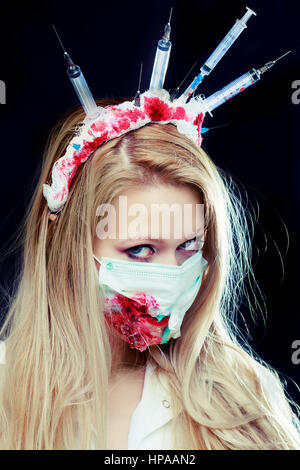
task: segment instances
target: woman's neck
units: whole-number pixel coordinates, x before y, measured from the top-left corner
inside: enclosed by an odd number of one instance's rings
[[[112,354],[112,358],[111,377],[118,375],[123,372],[135,371],[138,373],[139,370],[144,370],[145,366],[147,362],[148,355],[148,351],[141,352],[137,350],[131,348],[128,343],[127,343],[120,338],[115,336],[110,340]]]

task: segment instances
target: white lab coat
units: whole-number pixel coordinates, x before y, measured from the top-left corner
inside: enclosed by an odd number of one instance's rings
[[[141,399],[131,418],[129,435],[128,436],[128,450],[171,450],[171,425],[173,416],[170,404],[170,398],[168,394],[168,384],[164,379],[164,387],[155,376],[153,367],[148,362],[145,373],[144,385]],[[0,341],[0,364],[5,364],[5,343]]]

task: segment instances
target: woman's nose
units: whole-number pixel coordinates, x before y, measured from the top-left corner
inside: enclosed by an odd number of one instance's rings
[[[167,253],[163,253],[156,257],[155,263],[156,262],[162,264],[179,266],[181,263],[178,259],[176,255],[176,253],[172,252],[165,252]]]

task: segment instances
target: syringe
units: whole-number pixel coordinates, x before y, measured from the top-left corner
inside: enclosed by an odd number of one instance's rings
[[[94,119],[101,113],[101,108],[97,106],[79,66],[74,64],[71,58],[65,49],[55,28],[54,25],[52,25],[64,52],[64,58],[66,59],[68,66],[67,73],[80,101],[83,108],[88,118]]]
[[[187,100],[196,89],[206,76],[208,76],[225,54],[242,32],[246,28],[247,28],[246,24],[249,19],[252,15],[257,15],[254,11],[247,7],[247,11],[241,19],[236,20],[236,22],[218,46],[200,69],[200,73],[197,75],[189,86],[185,91],[182,96]]]
[[[273,61],[267,62],[264,66],[257,70],[253,68],[251,70],[235,80],[220,90],[203,100],[203,96],[201,95],[195,97],[196,102],[198,99],[208,112],[210,112],[247,88],[258,81],[263,73],[270,69],[274,64],[289,53],[292,51],[289,51],[277,59]]]
[[[171,17],[173,8],[171,8],[169,20],[164,30],[164,34],[162,38],[158,42],[154,64],[149,88],[150,90],[157,89],[162,89],[163,87],[167,69],[168,65],[171,48],[172,44],[170,41],[171,26],[170,25]]]

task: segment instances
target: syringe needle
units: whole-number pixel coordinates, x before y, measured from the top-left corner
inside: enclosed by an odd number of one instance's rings
[[[66,51],[58,34],[54,25],[52,23],[53,28],[60,43],[63,49],[64,53],[64,57],[66,60],[69,66],[74,68],[75,65],[70,56]]]
[[[143,67],[143,62],[141,62],[140,74],[139,78],[138,91],[140,91],[141,80]]]
[[[171,9],[168,22],[165,27],[164,31],[163,40],[167,42],[170,40],[171,27],[170,23],[172,14],[173,7],[171,7]]]
[[[66,51],[58,34],[54,25],[52,23],[52,26],[60,43],[62,47],[64,52],[66,53]]]
[[[292,50],[288,51],[277,59],[273,61],[275,63],[280,60],[284,57],[291,52],[291,51]]]
[[[177,88],[179,89],[182,85],[188,76],[199,61],[200,60],[196,60],[186,75],[180,84]]]
[[[176,97],[180,89],[180,88],[184,82],[196,65],[199,61],[200,60],[196,60],[182,81],[176,89],[172,92],[170,98],[172,102]]]
[[[267,63],[262,67],[258,70],[262,73],[264,73],[272,67],[277,62],[291,52],[292,51],[289,51],[287,52],[275,60],[273,60]]]
[[[134,98],[134,102],[135,106],[140,106],[140,89],[141,81],[143,66],[143,62],[141,62],[141,65],[139,78],[138,89],[136,94]]]
[[[220,128],[225,127],[230,125],[230,123],[226,123],[221,125],[215,126],[210,128],[210,130]]]
[[[201,134],[205,133],[211,130],[221,128],[227,126],[231,125],[229,124],[231,123],[227,123],[225,124],[224,124],[208,128],[204,127],[201,128]]]

